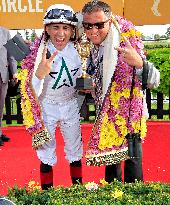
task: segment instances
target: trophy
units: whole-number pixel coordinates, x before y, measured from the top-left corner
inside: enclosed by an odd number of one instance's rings
[[[78,51],[82,61],[82,76],[78,78],[77,77],[76,84],[76,89],[81,90],[91,90],[93,87],[92,78],[86,73],[86,69],[87,59],[90,55],[90,51],[92,47],[92,44],[88,41],[87,40],[86,36],[87,35],[83,34],[80,40],[80,41],[77,46]]]

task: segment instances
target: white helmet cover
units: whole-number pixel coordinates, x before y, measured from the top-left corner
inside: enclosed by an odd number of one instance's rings
[[[44,25],[54,23],[61,23],[68,24],[72,25],[77,26],[77,23],[78,21],[75,15],[74,11],[70,6],[63,4],[54,4],[56,5],[51,5],[47,10],[45,14],[44,19],[43,21]]]

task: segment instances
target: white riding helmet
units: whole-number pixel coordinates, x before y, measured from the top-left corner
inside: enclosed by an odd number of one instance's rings
[[[47,10],[45,14],[44,19],[43,21],[44,25],[54,23],[63,23],[72,25],[77,26],[78,21],[73,10],[70,6],[63,4],[54,4],[56,5],[51,5]]]

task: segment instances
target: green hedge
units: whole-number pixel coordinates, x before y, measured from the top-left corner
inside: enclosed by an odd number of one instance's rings
[[[163,49],[159,49],[147,50],[147,59],[151,62],[153,62],[156,67],[156,68],[160,70],[160,84],[158,88],[154,90],[157,92],[162,92],[165,96],[169,96],[170,84],[170,48],[161,48]]]
[[[87,185],[75,185],[68,188],[60,187],[52,188],[46,191],[35,190],[32,192],[28,192],[26,188],[18,189],[20,188],[15,187],[9,190],[8,198],[14,202],[18,205],[115,205],[170,205],[170,184],[156,183],[152,183],[144,184],[139,182],[126,184],[123,184],[117,181],[116,181],[108,185],[99,186],[95,183],[91,185],[91,191],[87,190]],[[96,184],[97,185],[97,189],[95,189]]]
[[[144,42],[144,45],[145,49],[149,50],[150,49],[165,48],[170,48],[170,42],[163,42],[160,41],[156,42]]]

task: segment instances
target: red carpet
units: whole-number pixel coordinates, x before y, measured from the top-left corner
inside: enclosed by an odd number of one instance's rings
[[[37,159],[35,151],[31,147],[31,138],[26,131],[24,127],[9,127],[3,129],[5,134],[11,138],[11,142],[6,142],[4,146],[0,147],[0,195],[6,195],[8,187],[11,187],[15,185],[22,187],[26,184],[31,180],[39,182],[39,160]],[[148,122],[148,130],[147,137],[143,146],[143,161],[144,177],[145,181],[157,181],[170,183],[170,165],[169,167],[170,159],[170,122]],[[71,185],[68,162],[64,159],[63,145],[63,141],[58,128],[57,131],[57,140],[58,144],[57,148],[58,158],[58,164],[54,168],[54,186],[61,185],[67,186]],[[99,182],[100,179],[104,177],[104,167],[87,167],[84,159],[83,164],[83,181],[85,182],[92,181]],[[92,124],[83,124],[82,129],[84,145],[86,145],[91,132]]]

